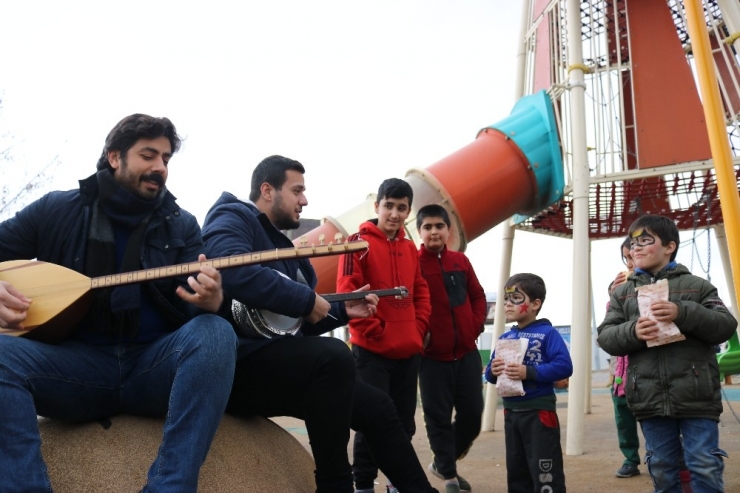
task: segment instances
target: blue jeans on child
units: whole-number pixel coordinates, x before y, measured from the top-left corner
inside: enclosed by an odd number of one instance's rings
[[[656,417],[642,420],[640,422],[646,444],[646,462],[654,485],[655,493],[672,493],[681,491],[679,475],[682,437],[685,462],[691,474],[691,483],[694,493],[724,492],[723,475],[724,466],[723,457],[727,457],[727,453],[719,448],[718,422],[713,419]]]
[[[147,344],[115,344],[98,346],[71,340],[54,345],[8,336],[0,336],[0,489],[4,493],[52,491],[43,457],[36,415],[77,422],[98,420],[123,413],[145,416],[165,417],[162,443],[157,456],[148,473],[146,492],[196,492],[199,471],[224,412],[231,388],[236,356],[236,337],[230,323],[214,315],[200,315],[175,331]]]

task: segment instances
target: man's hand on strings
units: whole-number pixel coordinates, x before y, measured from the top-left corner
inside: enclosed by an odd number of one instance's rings
[[[377,307],[379,300],[378,296],[374,294],[368,294],[363,299],[357,300],[351,300],[345,301],[345,307],[347,314],[350,319],[355,318],[366,318],[374,316],[377,312]],[[354,291],[355,292],[369,291],[371,285],[367,284]]]
[[[190,292],[182,286],[179,286],[176,291],[177,295],[184,300],[204,310],[212,312],[216,312],[222,304],[223,300],[222,280],[219,271],[212,266],[206,265],[202,265],[199,273],[195,276],[188,277],[187,282],[193,292]],[[199,254],[198,262],[203,262],[207,260],[205,254]]]
[[[304,318],[311,324],[315,324],[327,317],[331,308],[331,304],[324,298],[317,294],[315,298],[314,306],[312,312]]]

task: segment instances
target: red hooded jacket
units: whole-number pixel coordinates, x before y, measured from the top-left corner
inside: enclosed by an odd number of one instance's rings
[[[376,225],[376,219],[362,224],[358,233],[350,237],[349,241],[364,240],[369,242],[369,250],[341,255],[338,265],[337,292],[351,292],[369,283],[372,290],[397,288],[402,286],[408,289],[409,294],[406,298],[381,297],[375,317],[349,320],[350,342],[389,359],[405,359],[421,352],[423,339],[427,331],[431,309],[427,284],[420,272],[416,245],[406,238],[402,228],[394,239],[390,239]]]
[[[463,253],[449,250],[446,246],[439,253],[426,249],[423,245],[418,253],[421,271],[428,284],[431,298],[432,312],[429,325],[430,340],[423,353],[425,357],[442,361],[453,361],[476,349],[476,340],[483,330],[487,311],[485,293],[468,259]]]

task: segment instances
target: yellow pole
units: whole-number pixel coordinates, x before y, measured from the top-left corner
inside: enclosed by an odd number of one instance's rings
[[[731,152],[714,64],[710,48],[710,43],[701,0],[684,0],[687,24],[697,71],[713,161],[716,174],[723,217],[726,232],[734,285],[737,289],[740,283],[740,203]]]

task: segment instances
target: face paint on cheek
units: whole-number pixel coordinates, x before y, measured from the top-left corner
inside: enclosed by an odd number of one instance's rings
[[[519,309],[520,314],[526,314],[529,309],[528,303],[523,303],[520,307],[520,311]]]

